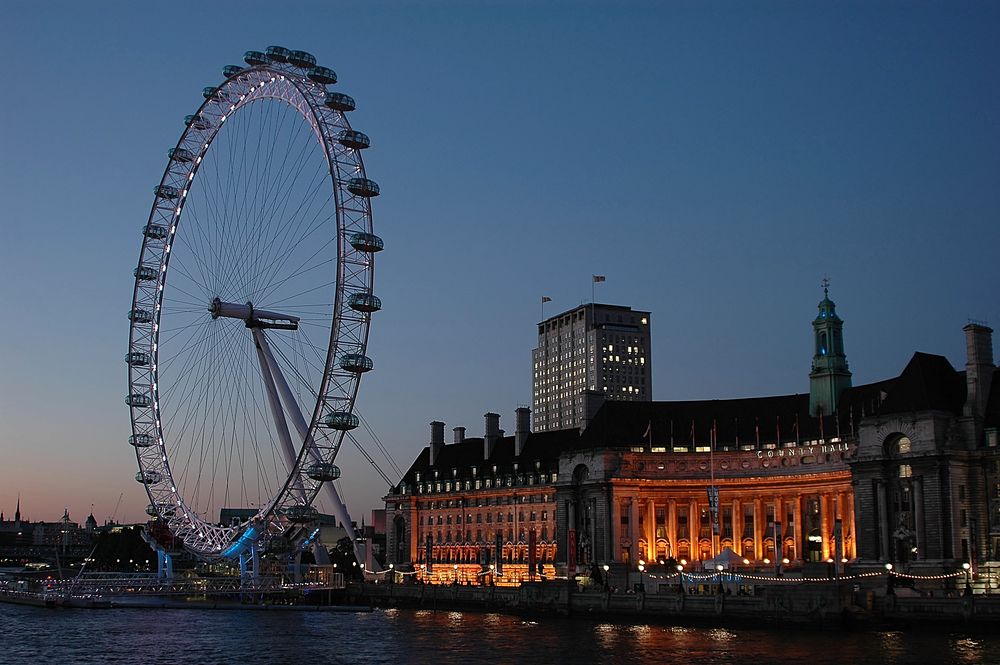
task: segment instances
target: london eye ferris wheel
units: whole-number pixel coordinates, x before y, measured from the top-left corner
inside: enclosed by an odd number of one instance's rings
[[[374,366],[367,354],[370,320],[382,304],[373,292],[374,256],[384,245],[372,228],[371,201],[380,187],[367,177],[361,154],[370,144],[369,137],[351,127],[347,117],[356,104],[347,94],[328,91],[338,77],[307,53],[275,46],[245,53],[246,66],[227,65],[222,84],[203,89],[204,103],[186,119],[183,132],[168,158],[142,237],[129,318],[128,404],[138,473],[149,499],[148,514],[163,520],[188,550],[204,558],[236,557],[260,542],[298,532],[318,516],[313,504],[321,490],[336,519],[350,526],[350,518],[333,482],[341,475],[335,459],[346,434],[360,423],[354,407],[361,377]]]

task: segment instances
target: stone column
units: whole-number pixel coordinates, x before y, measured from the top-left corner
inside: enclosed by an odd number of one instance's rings
[[[632,496],[629,501],[628,509],[629,513],[629,552],[630,566],[635,567],[638,556],[638,540],[639,536],[638,523],[638,497]]]
[[[794,531],[793,535],[796,558],[804,562],[803,535],[804,526],[802,522],[803,518],[803,498],[801,494],[797,494],[793,502],[793,513]]]
[[[917,553],[916,558],[921,559],[926,558],[925,548],[924,511],[923,482],[922,478],[918,477],[913,479],[912,483],[914,510],[914,528],[916,535],[916,541],[914,545],[917,549]]]
[[[743,517],[741,511],[741,505],[738,498],[734,498],[732,502],[732,527],[734,551],[741,556],[745,556],[742,549],[742,535]]]
[[[758,498],[754,500],[754,540],[755,560],[760,560],[763,558],[762,549],[762,500]]]
[[[822,538],[822,556],[825,562],[831,555],[830,537],[832,530],[832,521],[830,515],[830,502],[831,498],[829,492],[824,492],[819,495],[820,511],[821,515],[820,526]]]
[[[692,498],[689,504],[689,521],[690,559],[695,562],[700,559],[700,512],[697,500]]]
[[[608,517],[608,521],[611,522],[609,530],[611,534],[611,550],[604,561],[617,561],[618,559],[622,536],[622,520],[621,516],[623,508],[622,503],[612,494],[611,501],[611,513]]]
[[[877,522],[875,526],[878,530],[879,554],[880,559],[884,561],[889,561],[892,557],[889,547],[890,539],[889,526],[889,518],[887,510],[886,488],[884,481],[877,481]]]
[[[651,562],[655,560],[655,536],[656,532],[655,513],[655,501],[651,498],[647,500],[646,508],[645,529],[647,546],[644,558],[647,562]]]
[[[677,521],[676,500],[672,498],[668,500],[667,531],[667,536],[670,548],[670,555],[677,559]]]
[[[845,556],[849,559],[855,559],[857,556],[857,522],[855,516],[854,494],[853,490],[847,493],[847,506],[844,526],[845,534],[850,533],[851,537],[850,543],[845,545]]]
[[[787,532],[788,524],[782,512],[783,502],[781,496],[774,496],[774,516],[775,522],[781,522],[782,526],[782,532],[780,542],[776,539],[774,545],[776,559],[779,561],[786,556],[783,543]],[[776,534],[772,530],[772,537]]]

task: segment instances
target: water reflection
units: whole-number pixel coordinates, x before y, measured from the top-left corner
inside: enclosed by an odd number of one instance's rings
[[[0,661],[6,664],[47,662],[75,665],[92,662],[96,653],[106,662],[141,662],[150,665],[252,662],[256,665],[294,662],[461,665],[485,659],[499,663],[514,662],[649,664],[677,658],[685,663],[807,663],[815,665],[882,663],[951,663],[974,664],[992,662],[1000,651],[1000,636],[938,633],[926,630],[861,633],[791,629],[735,629],[679,627],[552,617],[524,618],[505,614],[399,609],[354,614],[266,611],[132,610],[47,610],[0,605],[0,632],[4,637]]]
[[[961,663],[980,663],[984,662],[983,644],[982,641],[970,638],[962,638],[955,640],[952,650]]]

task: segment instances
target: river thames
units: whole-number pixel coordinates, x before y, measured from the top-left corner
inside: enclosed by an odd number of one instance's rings
[[[255,665],[286,663],[466,663],[484,661],[495,663],[657,663],[672,660],[687,663],[809,663],[815,665],[874,663],[1000,663],[1000,635],[941,631],[848,632],[813,630],[692,628],[657,625],[631,625],[582,619],[555,618],[533,621],[505,614],[415,610],[392,610],[356,613],[192,610],[53,610],[0,604],[0,664],[45,663],[64,665],[89,663],[206,664],[251,663]]]

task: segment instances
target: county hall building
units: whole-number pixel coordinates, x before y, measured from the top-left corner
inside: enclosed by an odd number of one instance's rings
[[[965,326],[967,362],[963,373],[941,356],[917,352],[898,377],[853,387],[844,349],[843,323],[826,295],[812,324],[815,346],[807,393],[744,399],[660,402],[610,398],[601,388],[580,390],[579,427],[531,432],[529,408],[516,409],[514,436],[505,436],[498,414],[486,413],[482,437],[465,437],[465,427],[455,427],[452,442],[444,443],[444,423],[431,423],[431,439],[386,498],[388,561],[433,583],[517,583],[538,576],[583,574],[606,565],[613,579],[621,579],[641,561],[654,566],[671,559],[697,567],[725,553],[760,567],[802,568],[812,563],[903,564],[915,571],[953,570],[963,562],[984,563],[1000,554],[1000,487],[997,430],[1000,423],[1000,374],[993,364],[991,328],[973,322]],[[584,320],[598,353],[608,353],[599,328]]]

